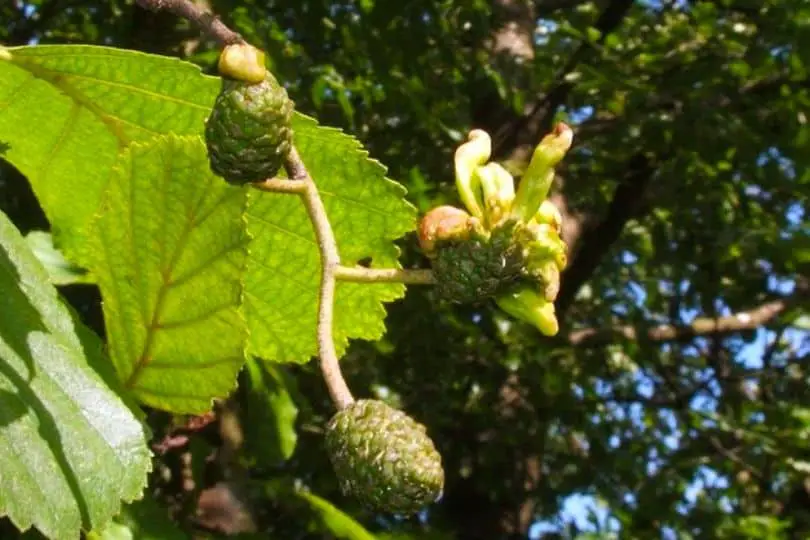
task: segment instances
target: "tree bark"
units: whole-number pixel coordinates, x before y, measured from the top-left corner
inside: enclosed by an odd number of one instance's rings
[[[448,486],[442,510],[460,530],[460,538],[479,540],[525,538],[536,516],[537,502],[531,495],[542,480],[542,448],[514,448],[513,468],[506,466],[503,472],[504,482],[514,487],[513,496],[496,501],[477,487],[473,478],[461,479]],[[590,45],[582,45],[568,61],[555,81],[550,82],[549,89],[541,95],[519,115],[503,102],[495,89],[471,85],[471,115],[475,127],[484,129],[493,135],[495,159],[519,159],[528,157],[542,135],[550,129],[554,111],[565,102],[572,86],[564,79],[590,51]],[[581,2],[574,0],[549,0],[532,2],[525,0],[497,0],[494,6],[495,28],[488,45],[496,68],[514,84],[519,85],[525,80],[535,56],[534,41],[535,23],[541,10],[545,16],[553,10],[574,7]],[[551,199],[564,215],[563,238],[576,253],[581,243],[585,250],[595,247],[580,240],[610,231],[615,241],[630,215],[616,216],[620,210],[630,210],[638,201],[628,195],[642,193],[641,184],[649,180],[641,174],[644,163],[640,161],[633,170],[637,174],[617,189],[614,213],[591,225],[587,216],[571,214],[563,190],[557,190]],[[498,415],[506,419],[521,409],[524,414],[533,408],[522,399],[519,379],[514,374],[502,384]],[[609,245],[597,242],[598,253],[580,258],[583,262],[569,278],[571,284],[565,294],[569,304],[576,291],[590,276]],[[616,29],[632,5],[632,0],[613,0],[607,3],[596,25],[604,35]],[[478,434],[465,433],[465,438],[472,436],[473,441]],[[542,430],[545,425],[542,418],[537,418]]]

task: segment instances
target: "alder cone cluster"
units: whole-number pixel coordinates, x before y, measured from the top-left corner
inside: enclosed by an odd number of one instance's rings
[[[440,455],[426,432],[426,428],[404,413],[378,400],[360,400],[335,414],[327,425],[325,445],[343,493],[355,498],[371,510],[399,514],[413,514],[439,498],[443,490],[444,476]]]
[[[253,84],[223,77],[222,87],[206,124],[205,135],[211,169],[231,184],[242,184],[260,181],[275,176],[283,164],[292,146],[293,134],[291,124],[294,104],[289,98],[286,91],[268,71],[263,82]]]

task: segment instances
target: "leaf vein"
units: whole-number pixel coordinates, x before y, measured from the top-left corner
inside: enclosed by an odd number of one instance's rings
[[[207,211],[198,215],[192,226],[196,228],[201,226],[204,223],[231,199],[240,197],[242,194],[238,188],[233,190],[227,190],[220,199],[215,202]],[[198,208],[195,216],[199,210]]]
[[[283,232],[289,236],[296,239],[304,241],[316,246],[317,242],[313,238],[304,236],[281,226],[268,220],[263,217],[253,214],[249,214],[249,219],[254,219],[268,226]]]
[[[31,73],[31,76],[22,82],[10,95],[6,102],[0,104],[0,113],[13,104],[14,100],[22,91],[29,83],[36,79]]]
[[[107,126],[110,131],[116,138],[120,147],[126,147],[132,140],[124,134],[121,125],[131,123],[110,115],[100,107],[90,100],[67,81],[65,76],[58,73],[50,71],[40,66],[24,62],[15,64],[28,70],[33,76],[45,81],[50,84],[55,88],[60,89],[66,96],[86,109],[96,116],[101,122]],[[130,124],[136,127],[141,127],[134,124]],[[149,131],[146,127],[141,129]]]
[[[211,109],[209,107],[167,95],[162,95],[146,89],[124,83],[115,82],[87,75],[82,75],[66,72],[62,72],[64,77],[88,80],[100,86],[106,86],[126,90],[136,94],[142,94],[161,101],[169,102],[192,107],[200,110],[207,111]]]
[[[215,253],[198,265],[179,277],[168,282],[167,287],[174,288],[181,286],[201,273],[208,267],[212,265],[228,255],[232,252],[245,246],[246,242],[242,241],[229,245],[216,253]]]
[[[280,274],[284,279],[299,286],[302,290],[307,291],[314,291],[312,283],[307,283],[301,282],[296,279],[288,274]],[[268,265],[264,262],[254,257],[251,257],[251,261],[264,268],[279,275],[278,268],[272,267]],[[265,300],[264,303],[268,303]]]
[[[162,321],[158,323],[157,328],[164,331],[169,331],[202,322],[222,311],[224,311],[235,306],[234,302],[228,302],[228,303],[216,306],[196,316],[174,321]]]
[[[356,199],[351,198],[331,192],[320,189],[321,194],[360,208],[367,211],[367,212],[383,216],[387,218],[391,213],[384,210],[360,201]]]
[[[192,210],[187,216],[186,223],[178,240],[167,267],[160,272],[161,280],[152,314],[151,321],[146,328],[146,335],[141,353],[138,357],[132,371],[125,384],[126,388],[133,388],[145,368],[151,361],[151,353],[154,346],[156,334],[159,330],[159,320],[167,294],[171,289],[172,273],[184,250],[190,234],[193,229],[194,215]],[[167,162],[164,165],[167,172],[163,179],[171,176],[173,156],[172,152],[167,152],[163,154]],[[167,241],[168,235],[162,234],[159,238],[159,248],[162,252],[166,249],[163,244]],[[206,192],[202,190],[200,200],[196,202],[195,208],[199,207],[204,200]],[[137,255],[133,246],[133,255],[137,260]],[[134,204],[131,204],[131,212],[134,211]]]
[[[242,358],[234,356],[232,357],[218,358],[218,359],[205,362],[194,363],[182,362],[165,362],[151,363],[147,368],[151,370],[191,370],[211,368],[217,367],[223,365],[237,363],[242,363]]]
[[[48,170],[53,162],[57,154],[59,153],[69,134],[75,125],[75,121],[82,107],[72,102],[70,111],[60,131],[58,138],[51,149],[46,156],[46,158],[33,174],[39,176],[42,181],[47,177]]]

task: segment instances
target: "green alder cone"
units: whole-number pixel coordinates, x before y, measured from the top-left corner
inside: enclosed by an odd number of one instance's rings
[[[283,87],[268,72],[263,82],[254,84],[223,78],[222,87],[206,124],[205,135],[211,169],[231,184],[242,184],[260,181],[274,176],[280,169],[291,148],[293,135],[291,122],[294,106]]]
[[[412,514],[439,498],[443,490],[444,476],[440,455],[426,432],[426,428],[401,411],[397,410],[378,400],[359,400],[333,416],[327,426],[325,441],[326,448],[343,492],[355,498],[372,510],[400,514]]]
[[[507,292],[520,285],[525,280],[525,264],[522,247],[514,240],[516,223],[508,222],[492,231],[489,237],[478,235],[465,240],[450,241],[438,246],[436,256],[432,264],[433,271],[437,281],[436,292],[442,298],[458,303],[475,304]]]

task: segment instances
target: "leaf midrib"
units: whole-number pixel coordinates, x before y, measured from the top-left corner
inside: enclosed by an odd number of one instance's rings
[[[54,88],[60,90],[73,102],[86,109],[102,122],[115,137],[121,150],[133,141],[124,133],[120,126],[129,126],[146,132],[151,135],[161,134],[143,125],[109,113],[97,105],[69,82],[72,79],[92,81],[96,85],[120,89],[136,94],[141,94],[157,101],[177,104],[202,111],[207,111],[210,107],[171,96],[167,96],[142,88],[128,84],[101,79],[93,76],[76,74],[69,72],[46,68],[26,56],[12,55],[11,64],[31,74],[32,78],[42,80]],[[28,85],[28,79],[19,86]],[[66,57],[82,55],[61,55]]]
[[[132,142],[122,131],[119,124],[125,123],[125,121],[109,114],[69,84],[67,80],[69,76],[65,75],[60,72],[52,71],[30,62],[16,62],[12,60],[12,64],[26,71],[36,78],[63,92],[68,98],[86,109],[99,119],[115,137],[119,146],[119,150],[127,146]]]
[[[165,329],[160,319],[163,314],[163,306],[169,293],[177,284],[173,277],[174,272],[192,232],[217,211],[218,207],[227,199],[227,195],[214,203],[209,211],[201,215],[200,211],[205,202],[207,191],[202,189],[200,197],[186,217],[185,225],[179,237],[166,267],[160,271],[161,281],[150,321],[146,328],[146,335],[141,353],[136,361],[130,374],[124,384],[126,389],[133,389],[147,367],[151,366],[152,352],[158,332]],[[168,162],[164,164],[164,170],[168,172],[164,181],[168,182],[173,174],[168,171],[173,171],[170,157]],[[161,235],[160,247],[161,253],[165,253],[166,245],[166,236]],[[138,252],[133,245],[133,257]],[[134,212],[134,204],[130,204],[130,210]],[[166,193],[165,187],[161,192]],[[131,184],[130,189],[135,189]],[[135,174],[132,170],[130,174]]]

